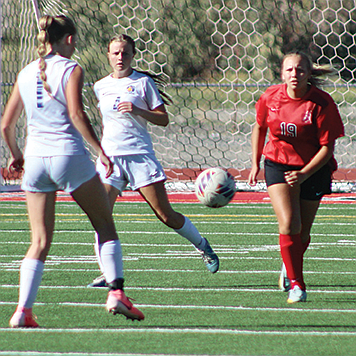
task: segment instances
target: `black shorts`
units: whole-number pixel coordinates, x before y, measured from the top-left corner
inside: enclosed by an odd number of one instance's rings
[[[300,194],[301,199],[310,200],[320,200],[326,194],[331,194],[331,170],[327,163],[320,169],[300,185],[301,189]],[[303,166],[293,166],[282,164],[277,163],[266,159],[264,164],[265,168],[265,178],[267,186],[268,187],[275,184],[282,183],[286,183],[284,175],[285,172],[295,170],[300,170]]]

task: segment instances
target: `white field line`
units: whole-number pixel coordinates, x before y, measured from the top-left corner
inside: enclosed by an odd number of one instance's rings
[[[123,353],[97,353],[89,352],[91,353],[75,352],[51,352],[29,351],[0,351],[0,356],[194,356],[196,355],[180,354],[151,354],[147,353],[143,354]],[[57,329],[61,331],[59,332],[67,333],[71,330],[75,331],[76,330],[82,330],[84,329]],[[55,332],[56,329],[45,329],[51,332]],[[130,329],[126,329],[122,332],[128,331]],[[199,355],[202,356],[210,356],[208,355]],[[0,332],[5,330],[0,329]],[[97,331],[101,332],[101,329]],[[122,329],[116,329],[117,331]],[[78,331],[79,334],[82,331]]]
[[[204,232],[203,235],[221,235],[252,236],[269,236],[276,237],[279,235],[276,233],[271,233],[263,232],[265,233],[245,232]],[[117,230],[118,235],[133,235],[137,234],[142,235],[176,235],[176,232],[172,231],[159,231],[155,232],[151,231],[121,231]],[[72,233],[81,234],[89,234],[94,236],[94,232],[90,230],[81,230],[77,229],[75,230],[55,230],[53,234],[68,234]],[[345,234],[337,233],[339,234],[325,233],[313,233],[312,236],[319,237],[349,237],[356,238],[356,234]],[[1,234],[11,233],[9,234],[20,233],[30,233],[30,230],[18,230],[20,229],[12,230],[8,229],[4,230],[0,229]],[[158,246],[167,246],[164,244],[155,244]],[[352,242],[356,245],[356,240]],[[126,244],[129,246],[135,244]],[[154,245],[153,243],[149,245]]]
[[[199,221],[191,219],[194,224],[197,225],[213,224],[218,225],[267,225],[276,226],[276,221],[249,221],[245,220],[237,221],[213,221],[215,220],[207,221]],[[313,226],[322,226],[320,227],[329,226],[355,226],[356,223],[342,222],[338,223],[334,221],[329,222],[326,220],[320,223],[316,221],[313,224]],[[155,218],[150,219],[131,220],[126,220],[120,219],[120,223],[143,224],[147,225],[150,224],[157,224],[158,220]],[[80,222],[81,225],[87,223],[90,227],[90,222],[85,219],[77,218],[79,219],[56,220],[56,223]],[[2,220],[2,224],[7,223],[15,224],[19,224],[28,223],[28,219],[22,220],[17,220],[8,219],[6,220]],[[93,233],[93,231],[83,231],[85,232],[89,232]],[[129,233],[128,231],[124,233]],[[156,232],[161,233],[163,232]],[[151,233],[157,233],[153,232]]]
[[[166,254],[154,254],[130,253],[123,256],[123,261],[136,261],[144,259],[161,259],[159,260],[168,259],[172,260],[189,259],[199,259],[202,257],[188,253],[184,254],[180,252],[179,256],[170,253]],[[51,260],[51,256],[49,256],[46,262],[46,266],[64,264],[64,263],[71,264],[77,264],[96,263],[95,257],[86,261],[80,261],[74,258],[73,256],[71,260]],[[280,261],[280,257],[242,257],[244,256],[226,257],[219,255],[219,260],[248,260],[271,261]],[[305,257],[304,260],[323,261],[351,262],[355,262],[356,258],[320,257]],[[23,257],[22,255],[21,260],[14,261],[11,263],[0,263],[0,268],[9,267],[8,268],[16,266],[20,263]],[[343,272],[334,271],[335,274]],[[218,250],[215,251],[219,252]]]
[[[136,306],[140,308],[153,309],[177,309],[202,310],[225,311],[247,311],[270,312],[284,312],[319,313],[325,313],[356,314],[356,309],[319,309],[297,308],[287,307],[283,308],[271,307],[255,307],[233,306],[227,306],[199,305],[175,305],[145,304],[135,303],[135,307]],[[53,305],[67,307],[74,307],[76,308],[81,307],[88,308],[86,307],[95,308],[105,308],[105,304],[91,303],[58,302],[54,303],[50,303],[38,302],[35,306],[48,306]],[[1,300],[0,305],[17,305],[17,302],[2,302]]]
[[[280,294],[282,292],[278,289],[256,288],[220,288],[216,287],[214,288],[210,288],[172,287],[129,287],[129,286],[124,288],[125,290],[140,291],[149,291],[172,292],[195,292],[199,293],[204,292],[239,292],[272,293],[276,293]],[[317,293],[326,294],[356,294],[356,290],[326,290],[308,289],[308,293],[313,294],[319,294]],[[44,286],[42,285],[38,288],[46,290],[55,290],[62,289],[67,290],[74,289],[83,290],[88,290],[88,287],[84,286]],[[7,289],[18,289],[19,285],[0,285],[0,288]]]
[[[145,328],[98,329],[18,329],[0,328],[0,332],[28,332],[51,333],[95,333],[99,332],[108,333],[163,333],[216,334],[249,335],[299,335],[322,336],[355,336],[356,332],[320,331],[284,331],[274,330],[262,331],[231,329],[214,329],[210,328],[206,329],[186,328],[179,329],[173,328],[169,329],[165,328],[143,329]],[[313,309],[281,308],[256,308],[237,306],[224,307],[220,306],[200,306],[152,305],[137,304],[138,306],[146,308],[166,308],[175,309],[180,308],[218,310],[222,309],[235,310],[247,310],[293,312],[350,313],[356,313],[356,310]],[[205,289],[199,288],[157,288],[127,287],[128,290],[142,290],[179,291],[192,291],[201,292]],[[228,222],[214,222],[214,224],[222,224],[237,225],[241,224],[262,225],[275,225],[275,222],[258,222],[252,221]],[[181,270],[131,270],[129,271],[142,272],[198,273],[203,271]],[[237,288],[223,289],[215,289],[212,290],[224,291],[243,292],[281,292],[277,290],[235,289]],[[57,305],[91,307],[104,307],[104,304],[98,304],[54,303]],[[280,271],[220,271],[219,273],[278,273]],[[309,290],[310,293],[356,293],[356,291],[337,291]],[[313,225],[339,225],[354,226],[354,223],[330,223],[326,222],[318,223],[317,222]],[[313,234],[313,236],[332,236],[355,237],[356,235],[348,234]],[[59,353],[22,352],[23,355],[51,355],[55,356]],[[131,234],[161,234],[158,232],[146,232],[148,231],[131,232],[123,231],[118,233]],[[41,288],[87,288],[80,286],[41,286]],[[130,223],[135,222],[139,224],[156,223],[156,218],[151,221],[139,221],[128,220]],[[258,259],[268,260],[280,258],[238,257],[241,259]],[[322,260],[354,261],[355,259],[345,259],[323,258]],[[317,274],[333,274],[336,272],[317,272],[307,271],[304,273]],[[53,243],[55,244],[92,245],[91,243]],[[252,234],[246,233],[231,233],[231,235],[247,236]],[[0,230],[0,232],[5,232],[18,233],[20,230]],[[80,231],[76,230],[75,233],[86,233],[93,234],[93,231]],[[78,269],[65,269],[69,271],[92,271],[87,269],[82,270]],[[277,234],[268,234],[264,233],[258,234],[253,235],[275,236]],[[159,244],[145,244],[145,246],[168,246]],[[18,288],[18,286],[4,286],[0,288]],[[59,230],[55,233],[70,233],[70,231],[63,231]],[[353,246],[352,242],[347,241],[345,246]],[[194,224],[206,224],[212,222],[200,222],[198,221]],[[355,274],[356,272],[341,272],[344,274]],[[176,247],[181,245],[173,244],[169,244],[170,247]],[[91,354],[92,355],[105,356],[110,354],[99,354]],[[0,354],[10,354],[5,351],[0,351]],[[75,353],[76,356],[89,354],[83,354]],[[135,246],[135,244],[128,244],[125,246]],[[56,221],[59,222],[68,222],[68,220]],[[17,351],[12,354],[21,355]],[[7,303],[15,306],[17,303]],[[46,305],[43,303],[37,303],[37,305]],[[175,256],[168,255],[167,259]],[[335,246],[341,246],[337,243],[334,243]],[[205,288],[206,292],[212,289]],[[11,221],[11,223],[16,223],[19,221]],[[45,269],[50,270],[56,271],[56,269]],[[28,232],[28,230],[23,230],[23,232]],[[5,303],[0,301],[0,305]],[[325,209],[324,206],[319,209]],[[337,209],[333,207],[329,209]]]
[[[298,336],[325,336],[329,337],[352,336],[352,337],[356,336],[356,332],[338,331],[287,331],[271,330],[259,331],[253,330],[231,329],[205,328],[143,328],[125,328],[109,329],[105,328],[89,329],[66,329],[24,328],[11,329],[9,328],[0,328],[0,332],[9,333],[53,333],[57,334],[58,333],[92,333],[94,334],[99,333],[118,334],[123,333],[168,334],[218,334],[241,335],[262,335],[281,336],[285,335]],[[15,355],[23,354],[28,356],[41,355],[45,356],[50,355],[57,356],[69,354],[64,353],[52,353],[30,352],[27,351],[22,353],[16,351],[12,353]],[[87,355],[94,356],[112,356],[113,354],[92,353],[88,354],[74,353],[70,353],[71,356]],[[151,354],[115,354],[115,356],[148,356]],[[7,354],[7,351],[0,352],[0,354]],[[167,353],[161,356],[172,356]],[[154,354],[154,356],[160,356],[159,354]],[[183,356],[181,354],[176,355]]]
[[[72,256],[68,257],[56,256],[48,256],[46,263],[45,271],[59,271],[55,268],[50,268],[47,266],[66,263],[70,264],[75,263],[79,264],[84,263],[90,263],[97,264],[96,258],[92,256]],[[125,271],[129,272],[144,273],[177,273],[181,274],[184,273],[205,274],[206,270],[182,269],[156,269],[152,268],[148,269],[141,269],[125,268]],[[281,270],[219,270],[219,274],[279,274]],[[16,271],[18,271],[19,264],[23,260],[23,255],[0,255],[0,258],[17,258],[21,260],[8,263],[0,262],[0,270],[6,270],[16,267]],[[340,272],[332,271],[303,271],[304,274],[317,275],[355,275],[356,271],[344,271]],[[61,268],[60,271],[71,272],[87,272],[98,271],[97,268],[93,269],[89,268]],[[252,259],[243,257],[239,259]],[[52,263],[51,259],[52,257],[55,261]],[[265,258],[269,260],[271,258]],[[82,260],[79,263],[78,260]]]
[[[257,214],[237,213],[228,213],[224,212],[220,214],[215,213],[213,214],[206,213],[201,213],[187,214],[186,216],[190,218],[215,218],[222,217],[225,219],[231,218],[235,219],[244,218],[270,218],[275,219],[276,217],[272,209],[270,213]],[[126,218],[153,218],[157,220],[155,216],[152,212],[146,213],[127,213],[129,212],[121,213],[117,213],[113,212],[113,217]],[[333,215],[319,214],[315,217],[321,219],[330,218],[335,219],[339,218],[348,219],[355,219],[355,216],[353,214]],[[55,217],[79,217],[87,220],[86,214],[82,212],[78,213],[73,213],[69,212],[63,213],[57,212]],[[22,217],[27,218],[27,213],[21,213],[23,212],[15,213],[11,212],[5,213],[0,212],[0,216],[5,217]]]
[[[89,352],[91,353],[75,352],[50,352],[28,351],[0,351],[0,356],[194,356],[196,355],[180,354],[151,354],[147,353],[143,354],[123,353],[97,353]],[[76,330],[74,329],[60,329],[60,332],[67,332],[70,330]],[[45,329],[55,332],[56,329]],[[122,332],[128,331],[130,329],[127,329]],[[202,356],[210,356],[208,355],[199,355]],[[3,331],[1,328],[0,332]],[[99,332],[102,330],[100,328]],[[82,331],[78,331],[79,333]],[[120,329],[115,329],[118,330]]]
[[[309,247],[318,246],[326,247],[329,246],[355,246],[356,248],[356,234],[312,234],[316,237],[329,237],[333,236],[343,238],[336,242],[311,242]],[[189,245],[181,243],[128,243],[122,242],[121,246],[142,247],[190,247]],[[255,248],[279,248],[279,244],[263,245],[253,245],[249,244],[247,245],[239,243],[241,244],[229,245],[214,244],[214,249],[219,248],[231,249],[235,250],[242,247],[247,246],[248,249]],[[203,235],[220,235],[259,236],[270,236],[275,237],[279,235],[273,233],[227,233],[223,232],[205,233],[204,231]],[[120,234],[137,234],[142,235],[147,234],[156,235],[168,235],[166,234],[178,235],[174,232],[156,232],[134,231],[128,232],[126,231],[118,232]],[[54,242],[51,244],[86,245],[93,245],[93,242],[75,242],[69,241],[67,242]],[[77,233],[75,234],[88,233],[94,236],[94,232],[73,230],[74,231],[55,231],[55,234],[60,233]],[[31,241],[0,241],[0,244],[27,244]],[[0,231],[0,233],[15,233],[24,232],[29,233],[29,231],[10,230],[4,231]],[[350,237],[355,239],[345,239]]]
[[[191,218],[198,217],[214,218],[218,217],[233,218],[246,218],[244,217],[253,218],[257,217],[260,218],[276,218],[272,208],[260,214],[251,213],[253,214],[246,213],[242,213],[237,210],[236,213],[232,212],[228,212],[221,210],[220,214],[216,211],[210,213],[207,210],[202,213],[187,214],[187,216]],[[113,214],[114,218],[117,217],[124,217],[129,218],[136,217],[140,218],[145,217],[152,218],[156,218],[153,212],[137,212],[133,213],[127,212],[115,212],[114,210]],[[349,212],[349,208],[345,209],[346,214],[338,215],[332,214],[326,214],[318,213],[316,218],[342,218],[346,219],[350,218],[353,219],[356,217],[352,214],[347,214]],[[0,202],[0,216],[5,217],[10,217],[14,216],[21,217],[28,217],[25,207],[22,212],[1,212],[1,208],[5,208]],[[81,211],[79,212],[66,212],[62,213],[57,210],[56,217],[80,217],[86,219],[86,214]],[[341,212],[341,208],[335,208],[333,209]],[[333,210],[329,209],[321,208],[318,210]],[[6,207],[6,209],[11,209],[11,207]],[[356,207],[352,208],[356,209]]]
[[[238,208],[239,210],[242,205],[244,209],[262,209],[264,210],[268,208],[272,209],[271,205],[266,205],[264,201],[261,205],[261,203],[257,202],[232,202],[223,209],[234,209]],[[334,203],[330,204],[326,203],[329,201],[336,201],[334,198],[333,200],[323,199],[326,204],[321,204],[318,210],[338,210],[342,209],[349,210],[356,209],[356,206],[353,204],[344,204],[345,201],[355,201],[354,197],[353,199],[339,200],[340,202],[336,208]],[[18,201],[14,204],[9,200],[7,201],[1,201],[1,207],[7,207],[15,209],[26,209],[26,201]],[[117,204],[121,205],[125,204],[130,206],[147,208],[147,203],[143,201],[133,201],[129,202],[121,201]],[[66,207],[73,208],[78,210],[78,205],[73,201],[57,201],[56,204],[61,207]],[[206,207],[198,203],[199,204],[195,204],[194,203],[195,207],[199,207],[203,210],[208,210]],[[181,203],[188,205],[192,203]],[[267,202],[270,204],[270,201]]]
[[[85,265],[89,264],[97,266],[97,262],[95,256],[71,256],[67,257],[50,255],[47,259],[45,270],[47,272],[58,272],[58,268],[52,268],[56,266],[61,266],[60,271],[65,272],[87,272],[98,271],[98,268],[62,268],[66,264]],[[185,256],[169,253],[167,254],[130,254],[127,256],[123,256],[123,261],[138,261],[144,259],[191,259],[200,259],[200,256],[197,256],[191,253],[187,253]],[[0,262],[0,271],[14,272],[18,273],[23,257],[22,255],[1,255],[0,258],[9,259],[7,258],[16,259],[9,262]],[[164,269],[125,269],[129,272],[160,273],[205,273],[205,270],[182,270],[178,269],[174,270]],[[271,270],[220,270],[218,274],[279,274],[281,271]],[[260,261],[280,261],[280,257],[248,257],[244,256],[232,257],[225,257],[220,254],[220,260],[235,260],[237,257],[239,260]],[[348,275],[352,276],[356,274],[356,271],[306,271],[303,273],[311,275]],[[349,263],[356,261],[356,258],[337,258],[310,257],[304,259],[307,260],[343,262]]]

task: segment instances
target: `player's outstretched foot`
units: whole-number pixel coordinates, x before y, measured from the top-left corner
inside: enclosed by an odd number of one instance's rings
[[[283,262],[279,278],[278,283],[280,290],[284,292],[288,292],[291,288],[291,284],[290,280],[287,275],[286,269],[284,264]]]
[[[206,245],[204,250],[197,249],[199,253],[200,253],[205,264],[208,270],[212,273],[216,273],[219,269],[219,259],[211,247],[208,241],[205,238],[206,242]]]
[[[11,318],[9,322],[10,327],[15,328],[23,327],[30,328],[35,328],[39,326],[35,320],[34,321],[35,316],[32,313],[32,308],[28,308],[20,307],[18,306],[15,312]]]
[[[102,274],[94,279],[92,283],[88,284],[87,287],[91,288],[106,287],[107,285],[104,275]]]
[[[307,295],[306,291],[301,289],[298,285],[295,285],[289,292],[289,297],[288,295],[287,303],[291,304],[293,303],[302,302],[306,302],[307,296]]]
[[[127,319],[136,320],[140,320],[138,321],[144,320],[144,315],[141,311],[134,307],[129,298],[125,294],[122,290],[118,289],[119,290],[113,290],[109,291],[106,306],[107,311],[114,314],[123,314]]]

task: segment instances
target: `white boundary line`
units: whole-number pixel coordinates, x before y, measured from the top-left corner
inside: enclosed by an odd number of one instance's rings
[[[206,224],[227,225],[270,225],[277,226],[277,223],[274,221],[265,221],[261,222],[257,221],[248,221],[244,220],[238,221],[227,221],[223,222],[219,221],[200,221],[191,219],[195,225],[201,224],[202,225]],[[313,226],[338,226],[356,226],[356,223],[350,223],[344,222],[338,223],[331,221],[325,221],[319,222],[314,222]],[[154,217],[149,219],[147,218],[139,220],[120,220],[120,223],[149,224],[157,224],[158,220]],[[89,221],[87,221],[84,219],[69,219],[65,220],[56,220],[56,223],[68,223],[79,222],[82,224],[88,224],[88,226],[91,226]],[[29,223],[27,218],[23,220],[16,219],[12,219],[2,220],[2,224],[6,223],[17,224]],[[92,231],[87,230],[82,232],[95,233]],[[131,231],[125,231],[125,233],[131,233]],[[24,232],[29,232],[29,230],[24,230]],[[162,233],[161,231],[156,233]],[[171,231],[166,233],[172,233]]]
[[[159,260],[168,259],[172,260],[175,259],[200,259],[200,256],[197,256],[190,253],[184,254],[186,255],[177,256],[173,254],[164,254],[146,255],[138,253],[129,253],[123,256],[123,261],[133,261],[143,259],[161,259]],[[266,260],[270,261],[274,260],[281,261],[280,257],[250,257],[236,256],[228,257],[220,256],[223,254],[219,253],[219,260],[237,260],[235,259],[243,260]],[[93,261],[80,261],[75,262],[74,258],[70,261],[51,260],[51,255],[46,262],[46,266],[63,264],[65,263],[72,264],[97,263],[93,256]],[[311,257],[307,257],[303,260],[326,261],[351,262],[355,262],[356,258],[347,258]],[[15,261],[11,264],[5,264],[12,267],[17,266],[21,261],[23,257],[21,257],[21,260]],[[241,251],[240,254],[248,253]],[[56,243],[52,243],[52,245],[56,245]],[[334,271],[335,274],[339,272]],[[4,264],[0,263],[0,266]],[[16,244],[21,244],[20,242]],[[219,252],[218,249],[215,250]]]
[[[223,310],[234,311],[248,311],[271,312],[281,312],[286,313],[286,312],[309,313],[319,313],[354,314],[356,313],[356,309],[321,309],[297,308],[287,307],[283,308],[265,307],[255,307],[233,306],[220,306],[198,305],[173,305],[145,304],[135,303],[135,306],[142,308],[151,309],[175,309],[206,310],[210,310],[219,311]],[[38,302],[35,306],[46,306],[53,305],[67,307],[73,307],[77,308],[79,307],[88,308],[86,307],[95,308],[105,308],[105,304],[89,303],[61,302],[50,303]],[[9,305],[16,306],[18,302],[5,302],[1,301],[0,305]]]
[[[146,291],[176,292],[195,292],[199,293],[204,292],[245,292],[252,293],[250,292],[261,293],[281,293],[280,289],[256,288],[207,288],[175,287],[131,287],[129,286],[124,288],[125,290]],[[312,294],[316,293],[327,294],[356,294],[356,290],[330,290],[312,289],[308,289],[308,293]],[[38,288],[43,289],[51,290],[60,289],[81,289],[88,290],[88,287],[84,286],[44,286],[42,285]],[[0,288],[9,289],[16,289],[20,287],[17,285],[8,285],[0,285]],[[105,290],[104,288],[101,289]]]
[[[125,271],[138,273],[142,272],[147,273],[185,273],[206,274],[206,270],[180,269],[141,269],[125,268]],[[281,272],[277,270],[219,270],[219,274],[278,274]],[[340,272],[330,271],[303,271],[304,274],[315,275],[335,275],[336,272],[339,275],[355,275],[356,271],[344,271]],[[0,263],[0,271],[14,271],[19,272],[19,261],[10,263]],[[98,269],[82,268],[61,268],[60,270],[64,272],[98,272]],[[49,265],[51,265],[50,261],[47,261],[45,271],[58,271],[58,269],[48,268]],[[23,256],[7,256],[10,258],[16,257],[22,260]],[[98,263],[92,258],[94,263]],[[70,260],[68,263],[72,263]],[[56,262],[51,264],[57,264]],[[0,256],[1,258],[5,256]]]
[[[89,352],[91,353],[75,352],[48,352],[26,351],[0,351],[0,355],[17,356],[197,356],[197,355],[179,354],[142,354],[134,353],[136,354],[130,353],[97,353]],[[200,356],[211,356],[209,355],[199,355]]]
[[[136,354],[130,353],[97,353],[89,352],[91,353],[75,352],[48,352],[26,351],[0,351],[0,355],[5,356],[5,355],[10,356],[197,356],[197,355],[179,354],[142,354],[134,353]],[[200,356],[211,356],[209,355],[199,355]]]
[[[240,232],[204,232],[203,235],[227,235],[250,236],[270,236],[275,237],[279,235],[276,233],[264,232],[266,233]],[[156,232],[152,231],[123,231],[117,230],[118,234],[140,234],[153,235],[151,234],[160,235],[176,235],[176,233],[172,231],[161,231]],[[53,234],[68,234],[72,233],[81,234],[87,234],[94,235],[94,232],[91,230],[81,230],[77,229],[75,230],[55,230]],[[340,233],[336,234],[330,233],[313,233],[312,236],[315,237],[352,237],[356,238],[356,234],[344,234]],[[30,230],[22,230],[18,229],[14,230],[6,229],[0,229],[0,233],[30,233]],[[179,246],[184,244],[142,244],[142,246]],[[356,240],[346,241],[352,243],[356,246]],[[140,244],[125,244],[128,246],[136,246]],[[339,244],[337,242],[332,244]],[[324,243],[326,244],[330,244],[332,243]],[[356,225],[355,223],[351,225]]]
[[[181,328],[183,329],[175,328],[128,328],[106,329],[62,329],[28,328],[19,328],[15,329],[5,328],[0,328],[0,332],[31,333],[108,333],[110,334],[115,333],[119,334],[122,333],[149,333],[172,334],[184,333],[187,334],[219,334],[242,335],[286,335],[330,336],[356,336],[356,332],[338,331],[280,331],[274,330],[258,331],[252,330],[205,328]],[[57,355],[62,353],[56,353]],[[76,353],[72,354],[76,356]]]

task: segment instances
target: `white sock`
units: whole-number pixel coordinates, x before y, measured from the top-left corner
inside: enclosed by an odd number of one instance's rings
[[[105,278],[107,283],[110,283],[119,278],[123,278],[123,270],[122,253],[121,244],[119,240],[111,240],[99,245],[99,256],[102,266]]]
[[[206,239],[202,237],[197,229],[190,220],[190,219],[185,216],[184,215],[185,221],[181,229],[174,229],[177,233],[188,240],[197,248],[201,250],[204,250],[206,245]]]
[[[20,270],[20,279],[19,302],[19,306],[27,308],[32,308],[35,301],[42,278],[44,268],[44,264],[42,261],[34,259],[24,258],[21,265]]]
[[[99,234],[95,233],[95,241],[94,248],[95,254],[97,258],[97,263],[98,261],[99,268],[102,274],[104,274],[104,269],[101,260],[99,250],[99,240],[98,235]]]

